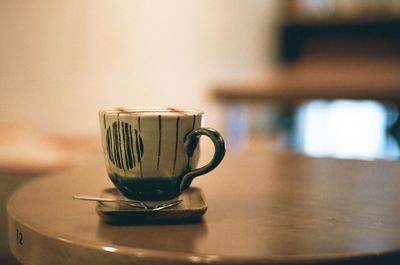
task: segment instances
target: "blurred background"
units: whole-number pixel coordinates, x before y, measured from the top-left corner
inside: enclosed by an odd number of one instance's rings
[[[179,0],[159,1],[52,1],[48,0],[18,1],[2,0],[0,4],[0,260],[15,264],[7,249],[5,202],[11,191],[21,183],[35,177],[62,170],[83,161],[88,163],[101,157],[97,113],[99,109],[120,106],[167,106],[199,108],[206,112],[206,125],[222,131],[228,145],[228,153],[250,148],[282,148],[306,153],[310,155],[366,159],[397,159],[399,155],[400,123],[398,103],[400,99],[400,76],[400,0],[212,0],[192,1]]]
[[[259,72],[271,63],[276,42],[273,37],[277,16],[278,3],[274,1],[179,1],[116,1],[112,4],[107,1],[73,1],[69,2],[40,0],[26,3],[19,1],[2,1],[0,9],[1,55],[1,86],[0,122],[25,121],[56,133],[83,134],[92,134],[98,131],[97,111],[101,108],[119,106],[189,106],[207,110],[212,108],[208,94],[213,82],[230,75]]]

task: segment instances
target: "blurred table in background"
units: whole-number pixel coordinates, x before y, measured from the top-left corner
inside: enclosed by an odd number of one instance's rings
[[[272,101],[282,103],[287,105],[294,104],[298,104],[305,101],[319,99],[329,100],[338,99],[371,100],[385,101],[389,102],[400,103],[400,77],[399,73],[400,65],[400,58],[385,58],[373,59],[362,57],[338,57],[314,57],[307,59],[301,59],[279,69],[266,73],[265,77],[260,77],[254,80],[239,80],[218,84],[213,91],[213,97],[221,101],[229,103],[237,101]]]
[[[253,104],[268,103],[279,105],[281,109],[279,118],[284,131],[289,137],[287,145],[292,148],[295,137],[295,117],[299,107],[304,103],[320,100],[331,103],[335,100],[350,100],[379,102],[384,110],[383,118],[387,124],[382,124],[384,133],[389,132],[389,137],[393,137],[398,144],[400,144],[400,113],[398,107],[400,103],[400,77],[398,73],[400,68],[400,58],[387,56],[377,57],[355,56],[345,56],[324,54],[324,56],[319,55],[307,56],[296,60],[275,70],[271,70],[263,76],[248,80],[237,80],[229,82],[222,82],[214,87],[212,97],[226,107],[228,130],[234,130],[246,126],[240,123],[241,115],[237,113],[237,106],[248,106]],[[390,114],[395,118],[392,122],[386,115]],[[233,111],[235,113],[230,120],[229,113]],[[247,118],[242,118],[244,124]]]
[[[278,69],[272,70],[261,77],[251,80],[236,80],[218,83],[213,92],[213,97],[221,102],[227,103],[229,114],[239,103],[254,104],[264,102],[269,102],[280,105],[279,122],[286,136],[286,145],[291,148],[302,149],[296,146],[299,137],[302,137],[304,132],[295,132],[296,115],[308,102],[316,100],[327,102],[338,100],[357,100],[357,105],[362,101],[377,101],[386,111],[380,116],[388,122],[380,129],[385,132],[388,140],[383,145],[392,146],[379,158],[385,158],[393,153],[398,157],[400,153],[400,121],[399,117],[400,89],[400,77],[398,73],[400,66],[400,25],[399,10],[392,1],[344,1],[312,1],[282,0],[283,18],[277,29],[277,57]],[[368,131],[357,132],[357,128],[351,133],[366,136]],[[354,117],[353,125],[363,117]],[[333,137],[324,139],[324,142],[333,142]],[[357,136],[348,140],[348,142],[357,141]],[[241,127],[240,123],[228,128]],[[343,130],[349,126],[342,124]],[[325,123],[319,127],[328,127]],[[368,138],[364,144],[368,145]],[[371,128],[376,125],[369,124]],[[315,120],[309,122],[315,124]],[[237,117],[237,110],[234,110]]]
[[[19,175],[38,175],[60,170],[68,167],[73,164],[79,163],[93,153],[101,153],[100,141],[96,135],[59,135],[42,130],[31,124],[17,123],[12,123],[8,124],[0,124],[0,173],[4,174]]]

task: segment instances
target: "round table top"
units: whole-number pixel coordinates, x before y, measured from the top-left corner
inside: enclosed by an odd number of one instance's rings
[[[72,196],[77,194],[98,195],[102,189],[112,186],[100,161],[77,167],[72,170],[32,181],[17,190],[11,197],[8,204],[10,246],[13,253],[23,264],[131,264],[138,261],[142,264],[166,263],[181,264],[195,263],[200,264],[286,264],[313,263],[329,261],[355,261],[387,257],[396,258],[400,249],[400,163],[384,161],[367,161],[314,158],[294,154],[277,152],[248,152],[237,153],[230,152],[218,169],[193,181],[193,185],[202,188],[209,209],[200,223],[172,224],[109,225],[102,222],[96,213],[94,203],[73,200]]]

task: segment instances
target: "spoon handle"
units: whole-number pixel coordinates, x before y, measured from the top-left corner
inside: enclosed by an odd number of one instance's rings
[[[158,211],[174,207],[178,205],[183,201],[181,200],[176,200],[168,203],[157,205],[148,205],[148,204],[144,202],[126,199],[116,199],[99,197],[82,195],[76,195],[72,197],[73,199],[89,201],[102,202],[123,203],[133,207],[144,209],[151,211]]]
[[[98,197],[92,196],[76,195],[72,197],[74,198],[73,199],[90,201],[105,202],[117,202],[132,203],[136,203],[140,204],[141,202],[133,200],[123,199],[115,199]]]

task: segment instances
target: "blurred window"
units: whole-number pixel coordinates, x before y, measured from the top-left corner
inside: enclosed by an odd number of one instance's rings
[[[389,138],[386,133],[387,123],[387,112],[384,105],[374,101],[358,101],[344,100],[326,101],[319,100],[306,103],[300,107],[296,118],[295,139],[297,148],[310,155],[361,158],[394,158],[398,157],[398,149],[394,141]]]

